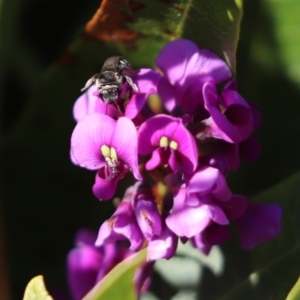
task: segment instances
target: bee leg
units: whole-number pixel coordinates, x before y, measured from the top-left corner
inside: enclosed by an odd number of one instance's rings
[[[80,90],[83,91],[84,91],[88,88],[93,84],[94,84],[98,74],[96,74],[90,78],[86,83],[85,86]]]
[[[134,83],[130,77],[126,75],[124,76],[126,79],[126,80],[131,87],[132,87],[134,91],[138,92],[138,88],[136,84],[134,84]]]

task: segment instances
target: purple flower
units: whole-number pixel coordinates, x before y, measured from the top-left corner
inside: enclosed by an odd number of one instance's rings
[[[226,179],[222,173],[218,169],[211,167],[203,167],[192,175],[187,182],[187,194],[185,202],[186,204],[191,206],[195,206],[202,202],[203,203],[210,203],[211,197],[216,200],[223,201],[227,201],[233,196],[227,185]]]
[[[141,125],[138,134],[139,143],[138,144],[138,153],[141,155],[145,155],[152,154],[151,159],[147,162],[146,167],[147,170],[151,170],[159,166],[164,166],[168,165],[172,170],[173,172],[182,171],[185,173],[191,173],[196,169],[198,161],[198,154],[196,144],[194,138],[185,127],[180,119],[165,115],[158,115],[149,119]]]
[[[74,300],[81,300],[95,285],[95,284],[102,280],[111,269],[126,258],[130,256],[133,252],[129,250],[126,245],[122,242],[113,243],[105,245],[102,247],[95,247],[94,242],[96,238],[95,234],[87,230],[80,230],[77,235],[75,241],[76,247],[69,252],[67,259],[67,268],[69,287]],[[151,275],[153,268],[153,263],[145,263],[139,267],[136,271],[133,281],[138,295],[148,290],[151,283]]]
[[[120,240],[128,239],[131,244],[130,249],[134,251],[141,249],[144,239],[143,235],[136,220],[131,201],[124,199],[118,207],[116,211],[110,219],[106,221],[101,225],[95,245],[100,246]]]
[[[188,197],[187,192],[185,187],[182,187],[178,193],[174,198],[174,204],[171,212],[166,219],[166,224],[177,236],[190,238],[198,234],[206,228],[212,222],[222,225],[228,224],[229,222],[223,210],[210,199],[212,195],[203,195],[201,199],[200,197],[197,205],[190,206],[186,204],[186,197]]]
[[[253,130],[253,120],[252,111],[249,105],[234,88],[231,80],[223,89],[221,95],[218,94],[215,84],[211,82],[204,83],[203,89],[204,105],[210,114],[211,117],[205,121],[206,125],[210,128],[211,135],[216,138],[220,138],[231,143],[238,143],[248,138]]]
[[[80,246],[70,251],[67,258],[68,274],[69,287],[73,297],[73,299],[78,300],[82,299],[87,293],[88,291],[92,289],[95,284],[102,261],[103,257],[102,253],[98,251],[95,247],[91,246],[83,245],[85,246]]]
[[[202,88],[206,82],[213,82],[215,85],[231,78],[232,74],[229,68],[224,61],[208,50],[204,49],[200,49],[191,41],[183,39],[178,39],[167,44],[160,52],[156,60],[156,64],[162,71],[165,77],[162,77],[158,83],[158,92],[164,102],[167,109],[172,112],[178,105],[182,111],[191,115],[205,115],[203,107],[203,101]]]
[[[107,104],[103,101],[98,94],[97,89],[95,85],[91,86],[88,90],[77,99],[73,108],[73,114],[74,118],[77,122],[84,118],[87,114],[96,113],[106,114],[113,118],[118,118],[122,116],[132,119],[136,117],[143,107],[145,105],[148,95],[157,93],[156,92],[157,83],[161,76],[158,72],[150,69],[140,69],[133,74],[132,79],[138,88],[138,92],[132,90],[121,97],[117,103]]]
[[[93,190],[96,197],[105,200],[109,199],[114,195],[118,181],[131,169],[136,179],[142,179],[138,169],[137,152],[137,133],[135,127],[130,119],[123,117],[119,118],[117,122],[108,116],[99,114],[92,114],[87,116],[76,125],[71,138],[71,153],[72,161],[82,167],[92,170],[98,170]]]
[[[178,241],[178,237],[165,225],[164,224],[161,234],[158,236],[153,237],[153,238],[149,243],[147,249],[147,261],[151,261],[160,259],[162,258],[169,259],[175,254],[177,247]]]
[[[192,238],[192,242],[195,247],[199,249],[203,252],[208,255],[211,249],[214,245],[219,245],[223,243],[228,240],[231,236],[231,234],[227,226],[220,225],[215,223],[211,223],[211,224],[198,234],[196,235]]]
[[[143,234],[147,240],[151,240],[155,235],[160,235],[162,231],[162,220],[161,216],[158,211],[156,203],[154,197],[150,188],[146,187],[142,187],[142,183],[137,183],[138,185],[137,191],[134,198],[133,203],[136,219]]]
[[[254,247],[268,240],[276,237],[280,232],[281,227],[280,224],[281,219],[282,211],[280,206],[275,204],[269,204],[249,203],[246,212],[239,218],[235,222],[239,233],[241,244],[242,249],[249,249]]]

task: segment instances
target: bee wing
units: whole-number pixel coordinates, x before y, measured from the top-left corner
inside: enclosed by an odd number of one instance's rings
[[[84,91],[88,88],[93,84],[94,84],[98,74],[93,75],[88,81],[87,81],[85,85],[81,90],[82,91]]]
[[[129,76],[126,75],[124,76],[129,85],[133,88],[134,91],[138,92],[138,87],[137,86],[132,80]]]

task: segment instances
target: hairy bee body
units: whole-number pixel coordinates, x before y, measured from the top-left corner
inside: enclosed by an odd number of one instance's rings
[[[123,58],[119,56],[114,56],[109,58],[105,61],[103,66],[100,72],[92,76],[86,83],[84,87],[81,91],[85,90],[93,84],[95,84],[100,97],[104,102],[108,104],[117,103],[121,97],[124,85],[124,84],[128,83],[131,88],[135,91],[139,91],[137,87],[133,82],[130,76],[132,72],[131,66],[129,62]]]

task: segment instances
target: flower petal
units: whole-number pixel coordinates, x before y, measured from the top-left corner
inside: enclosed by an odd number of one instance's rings
[[[92,189],[95,196],[96,197],[100,200],[107,200],[111,199],[114,195],[117,189],[118,177],[116,177],[110,180],[105,179],[100,176],[99,175],[97,171],[95,182]],[[102,172],[102,170],[99,170],[99,172]]]
[[[175,108],[176,104],[175,88],[173,87],[165,77],[162,77],[159,81],[157,87],[157,89],[158,93],[162,100],[166,109],[170,112]]]
[[[194,174],[193,175],[190,179],[188,185],[188,193],[199,193],[202,195],[204,195],[210,192],[215,184],[220,173],[218,169],[211,167],[205,167],[203,168],[202,168]]]
[[[216,84],[229,79],[232,77],[232,73],[227,64],[210,50],[204,49],[199,50],[199,55],[190,60],[186,67],[185,74],[186,77],[193,75],[199,75],[199,84],[203,84],[206,82],[213,82]]]
[[[162,164],[161,154],[160,151],[162,149],[155,149],[152,153],[150,160],[148,160],[145,166],[147,170],[152,170],[156,168],[157,167]]]
[[[239,233],[241,245],[242,249],[249,249],[254,247],[268,240],[276,237],[279,233],[281,228],[280,223],[282,211],[280,206],[275,204],[267,204],[249,203],[246,211],[240,218],[235,221]]]
[[[98,169],[105,165],[105,161],[101,154],[101,150],[100,149],[102,145],[110,145],[112,136],[114,132],[116,126],[116,122],[111,118],[105,115],[95,113],[87,116],[78,123],[75,128],[72,134],[71,139],[71,144],[72,160],[82,167],[92,170]]]
[[[83,298],[92,288],[96,283],[97,276],[98,272],[101,267],[102,255],[95,247],[89,246],[74,249],[70,251],[67,258],[68,278],[69,286],[74,300],[79,300]]]
[[[151,240],[152,239],[154,235],[160,235],[162,230],[162,222],[161,217],[157,209],[157,206],[154,200],[147,199],[141,198],[143,199],[137,199],[134,206],[135,214],[137,221],[142,232],[147,240]]]
[[[160,259],[162,258],[169,259],[175,254],[177,247],[178,241],[178,237],[166,226],[164,226],[162,232],[159,236],[153,238],[149,243],[147,249],[147,261],[151,261]]]
[[[141,180],[142,178],[139,172],[138,166],[137,143],[137,131],[134,125],[131,120],[125,117],[120,117],[117,122],[115,131],[113,135],[111,144],[115,149],[120,160],[127,164],[131,168],[136,179]]]
[[[231,143],[238,143],[249,137],[253,129],[252,111],[246,101],[235,91],[231,90],[223,90],[222,94],[223,98],[217,94],[216,88],[212,82],[206,82],[203,87],[203,92],[205,107],[209,112],[211,116],[208,120],[210,124],[210,128],[213,136],[224,140]],[[226,110],[221,112],[220,106]]]
[[[140,69],[137,74],[133,76],[133,79],[138,88],[138,92],[149,95],[147,94],[152,94],[156,93],[157,87],[158,82],[161,77],[161,76],[157,71],[150,69]]]
[[[102,101],[96,96],[94,96],[94,92],[96,91],[96,87],[95,86],[91,86],[88,90],[81,95],[75,102],[74,106],[73,107],[73,115],[74,119],[78,122],[83,119],[86,115],[97,112],[96,111],[96,103]]]
[[[190,60],[194,55],[198,55],[199,49],[194,43],[188,40],[183,39],[179,39],[170,42],[161,50],[156,60],[156,64],[168,78],[172,85],[173,84],[179,82],[184,76],[187,65]]]
[[[133,93],[129,101],[126,105],[125,110],[125,117],[126,117],[130,119],[134,119],[141,110],[145,104],[147,99],[147,94]]]
[[[190,238],[195,235],[199,233],[207,227],[211,220],[211,214],[207,207],[203,205],[202,206],[192,207],[185,205],[185,188],[181,188],[178,194],[174,198],[174,203],[172,211],[166,219],[166,224],[177,236],[182,237],[182,236]]]

